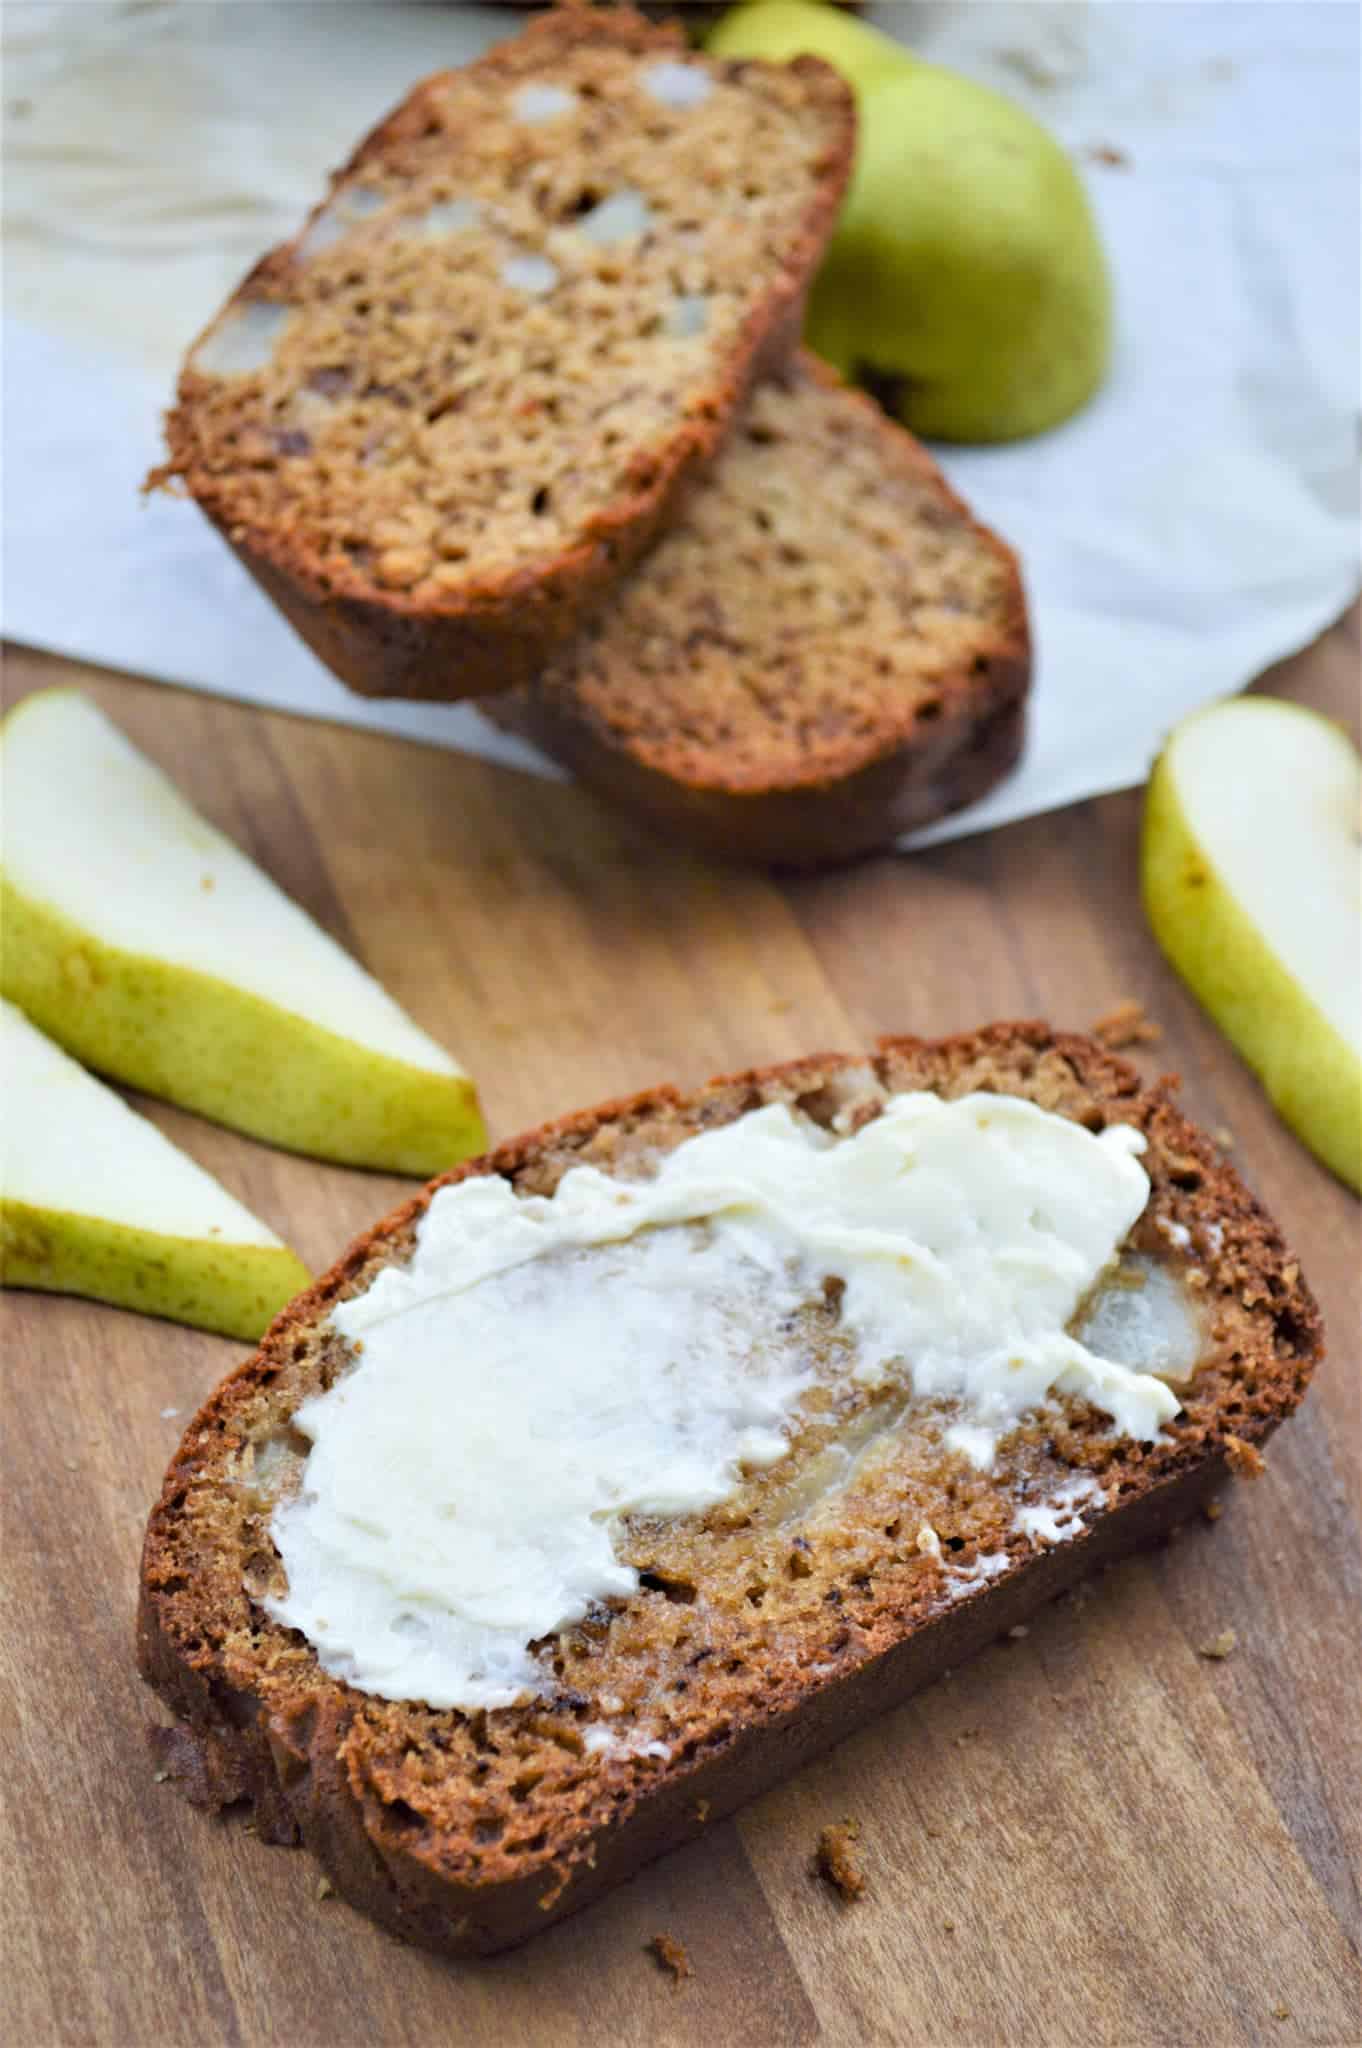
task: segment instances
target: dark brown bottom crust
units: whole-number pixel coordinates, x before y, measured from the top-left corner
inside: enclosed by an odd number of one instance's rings
[[[930,729],[931,738],[894,747],[839,781],[748,794],[686,784],[645,763],[530,686],[479,707],[502,729],[527,739],[570,770],[603,799],[614,802],[668,838],[719,859],[797,870],[837,865],[883,849],[905,833],[918,830],[981,799],[1016,766],[1025,744],[1027,664],[1021,660],[998,665],[986,710],[972,719],[958,717]]]
[[[255,1725],[231,1726],[232,1711],[251,1703],[202,1698],[172,1644],[158,1631],[156,1603],[143,1598],[139,1634],[142,1673],[185,1723],[149,1731],[158,1764],[194,1804],[214,1809],[250,1799],[259,1836],[274,1844],[304,1843],[341,1893],[396,1936],[450,1955],[491,1954],[514,1946],[590,1904],[654,1859],[702,1835],[707,1828],[1015,1628],[1095,1570],[1156,1544],[1225,1488],[1231,1474],[1221,1454],[1108,1515],[1071,1541],[1045,1551],[998,1586],[962,1603],[817,1694],[798,1713],[740,1732],[723,1752],[677,1778],[622,1828],[601,1835],[594,1864],[578,1863],[561,1887],[546,1887],[542,1870],[490,1897],[435,1884],[413,1864],[404,1866],[400,1885],[364,1830],[361,1811],[323,1761],[329,1742],[320,1727],[300,1728],[292,1740],[277,1725],[268,1736]]]

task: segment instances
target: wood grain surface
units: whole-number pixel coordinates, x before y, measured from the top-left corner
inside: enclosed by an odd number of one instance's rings
[[[306,1854],[263,1847],[239,1818],[209,1821],[154,1778],[144,1733],[157,1711],[133,1669],[134,1590],[142,1525],[182,1426],[240,1347],[71,1299],[4,1296],[3,2009],[15,2044],[553,2044],[859,2044],[1356,2043],[1362,2036],[1358,1959],[1362,1762],[1359,1206],[1302,1151],[1156,953],[1136,902],[1137,793],[1105,799],[930,852],[789,883],[720,869],[662,850],[584,796],[470,759],[13,653],[8,696],[59,682],[85,686],[186,791],[470,1065],[497,1136],[634,1086],[871,1041],[882,1031],[944,1032],[995,1017],[1042,1015],[1081,1028],[1133,995],[1164,1030],[1141,1064],[1181,1071],[1189,1111],[1233,1140],[1235,1162],[1283,1222],[1324,1305],[1332,1352],[1303,1411],[1274,1441],[1265,1478],[1226,1497],[1224,1515],[1088,1587],[708,1836],[522,1951],[485,1964],[451,1966],[395,1943],[318,1888]],[[399,1182],[293,1159],[161,1106],[138,1105],[320,1266],[403,1191]],[[1360,639],[1356,612],[1268,685],[1355,721]],[[819,1827],[849,1814],[862,1821],[868,1896],[844,1907],[808,1871]],[[643,1949],[658,1930],[686,1944],[695,1975],[676,1989]],[[1198,1648],[1229,1627],[1239,1647],[1217,1662]]]

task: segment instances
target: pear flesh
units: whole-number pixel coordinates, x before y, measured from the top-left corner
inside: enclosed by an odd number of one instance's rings
[[[1191,990],[1262,1081],[1279,1114],[1321,1160],[1356,1190],[1362,1188],[1362,759],[1341,729],[1324,717],[1281,700],[1252,695],[1223,702],[1179,725],[1155,764],[1146,802],[1142,851],[1142,888],[1147,915],[1160,946]]]
[[[8,1002],[0,1002],[0,1060],[5,1106],[0,1135],[0,1285],[73,1293],[242,1339],[257,1340],[280,1308],[308,1282],[307,1269],[273,1232],[149,1123],[63,1053]]]
[[[50,691],[25,699],[0,726],[0,763],[5,805],[0,903],[5,927],[0,989],[85,1065],[284,1148],[351,1164],[426,1175],[481,1150],[485,1135],[473,1083],[447,1052],[420,1030],[375,981],[237,848],[198,814],[90,700],[75,692]]]
[[[1103,383],[1111,354],[1112,314],[1109,270],[1083,183],[1063,146],[1019,105],[968,77],[919,60],[889,36],[807,0],[755,0],[724,17],[709,45],[722,55],[787,60],[803,53],[818,55],[840,70],[858,96],[858,147],[854,176],[832,241],[811,293],[805,339],[845,376],[869,382],[902,423],[925,437],[966,443],[1004,441],[1044,431],[1079,410]]]

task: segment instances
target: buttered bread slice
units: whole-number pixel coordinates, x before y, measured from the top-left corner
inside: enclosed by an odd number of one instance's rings
[[[367,694],[453,698],[499,690],[538,671],[673,518],[685,486],[705,469],[753,378],[788,354],[798,335],[805,290],[833,226],[854,150],[853,101],[834,70],[809,57],[786,66],[714,60],[689,50],[679,29],[655,27],[630,10],[558,9],[468,67],[426,79],[359,148],[299,236],[265,256],[188,354],[167,428],[169,459],[153,481],[180,479],[302,636],[350,687]]]
[[[1321,1346],[1317,1310],[1273,1224],[1167,1096],[1088,1041],[1007,1024],[942,1042],[890,1041],[872,1058],[824,1058],[718,1081],[686,1097],[665,1088],[552,1125],[444,1178],[364,1238],[275,1324],[258,1355],[226,1380],[187,1431],[146,1534],[140,1630],[141,1668],[183,1724],[159,1734],[163,1761],[201,1803],[253,1799],[260,1833],[310,1844],[337,1890],[402,1936],[455,1953],[504,1948],[579,1905],[1010,1626],[1083,1572],[1154,1537],[1202,1502],[1299,1401]]]

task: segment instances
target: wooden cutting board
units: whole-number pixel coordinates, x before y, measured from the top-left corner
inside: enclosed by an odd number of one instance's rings
[[[1264,1479],[1232,1489],[1221,1519],[1109,1574],[692,1846],[511,1957],[455,1967],[398,1944],[319,1889],[307,1855],[263,1847],[240,1818],[210,1821],[153,1778],[144,1732],[156,1711],[133,1670],[134,1589],[142,1524],[181,1428],[241,1347],[73,1300],[4,1296],[4,1947],[0,1992],[15,2044],[527,2044],[839,2044],[1356,2043],[1362,2036],[1357,1946],[1362,1782],[1358,1205],[1300,1149],[1153,949],[1135,897],[1138,796],[1111,797],[931,852],[789,883],[725,870],[662,850],[577,792],[451,755],[15,653],[9,694],[60,682],[85,686],[184,789],[473,1068],[496,1135],[643,1084],[872,1041],[882,1031],[944,1032],[991,1018],[1041,1015],[1081,1028],[1133,995],[1164,1030],[1140,1063],[1182,1071],[1189,1111],[1219,1131],[1298,1249],[1330,1323],[1333,1351],[1302,1413],[1275,1440]],[[320,1266],[402,1192],[401,1183],[287,1157],[154,1105],[157,1122]],[[1357,613],[1270,684],[1342,717],[1356,716]],[[818,1828],[848,1814],[861,1819],[869,1895],[847,1908],[808,1875]],[[658,1930],[686,1944],[695,1975],[675,1990],[642,1946]],[[1198,1647],[1232,1627],[1239,1647],[1213,1662]]]

